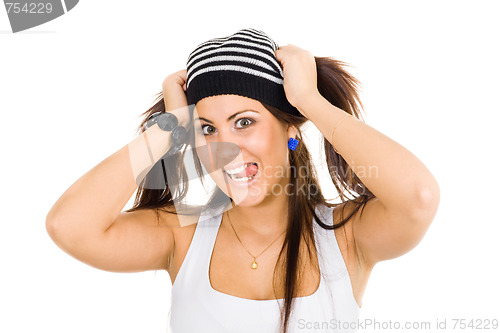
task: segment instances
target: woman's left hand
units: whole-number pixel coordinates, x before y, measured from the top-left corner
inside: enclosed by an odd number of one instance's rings
[[[306,97],[310,97],[319,93],[317,87],[317,75],[315,58],[310,52],[292,44],[287,44],[289,45],[279,47],[275,52],[276,58],[281,64],[283,70],[284,80],[284,86],[285,94],[289,102],[302,113],[301,106],[306,101]]]

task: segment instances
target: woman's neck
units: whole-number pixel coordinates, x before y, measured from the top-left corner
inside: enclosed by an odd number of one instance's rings
[[[271,196],[258,205],[248,207],[244,207],[237,205],[225,212],[226,218],[229,214],[229,220],[238,233],[243,235],[246,234],[261,236],[262,238],[275,237],[285,231],[287,226],[288,206],[288,198],[285,194],[278,196]]]

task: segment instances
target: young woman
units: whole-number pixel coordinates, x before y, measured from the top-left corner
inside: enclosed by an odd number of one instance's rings
[[[132,272],[167,269],[173,283],[170,327],[173,332],[261,332],[355,331],[363,294],[371,271],[377,262],[397,257],[414,248],[424,235],[435,215],[439,202],[439,186],[429,170],[408,150],[362,121],[356,79],[343,69],[342,62],[326,57],[317,57],[294,45],[280,47],[261,30],[243,29],[228,37],[212,39],[201,44],[188,56],[187,69],[168,75],[163,84],[163,97],[145,113],[139,136],[81,177],[57,201],[47,216],[47,229],[54,242],[77,259],[100,269],[117,272]],[[340,204],[328,204],[321,191],[310,155],[302,139],[301,126],[309,120],[323,133],[326,161],[331,178],[342,200]],[[196,169],[202,177],[201,163],[217,186],[202,214],[180,214],[186,206],[180,203],[187,195],[187,175],[184,157],[186,147],[192,147]],[[175,114],[180,126],[188,129],[180,153],[171,150],[178,137],[158,122],[144,130],[143,124],[158,112]],[[136,189],[137,196],[132,209],[121,212]],[[165,180],[158,188],[158,179]]]

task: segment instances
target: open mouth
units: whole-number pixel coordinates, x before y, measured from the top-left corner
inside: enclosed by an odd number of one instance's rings
[[[224,170],[225,173],[234,181],[238,183],[247,183],[251,181],[258,176],[258,164],[254,162],[249,162],[239,167],[231,169]]]

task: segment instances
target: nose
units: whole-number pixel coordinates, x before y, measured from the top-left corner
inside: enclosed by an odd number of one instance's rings
[[[235,135],[229,131],[219,131],[219,132],[215,139],[206,140],[207,146],[197,147],[197,152],[204,165],[207,170],[210,173],[216,170],[222,169],[236,159],[242,153],[241,145],[242,139]]]
[[[220,157],[222,162],[228,163],[235,159],[242,151],[245,146],[247,138],[234,132],[234,130],[230,128],[222,128],[219,132],[216,138],[216,141],[218,145],[217,153]]]

